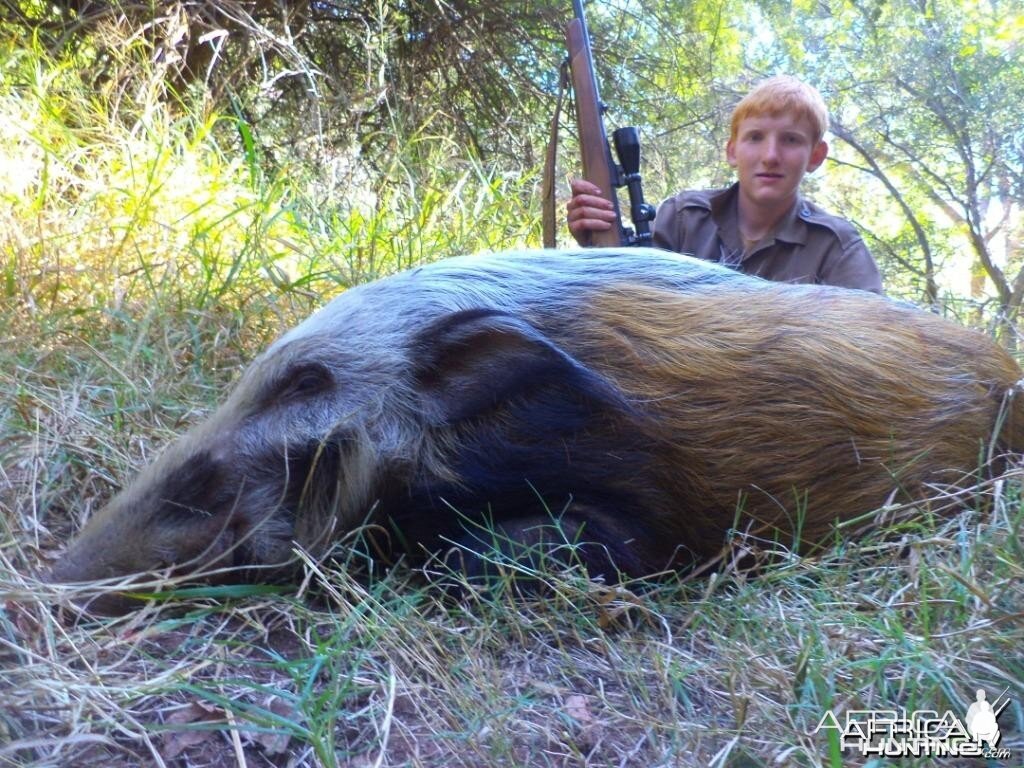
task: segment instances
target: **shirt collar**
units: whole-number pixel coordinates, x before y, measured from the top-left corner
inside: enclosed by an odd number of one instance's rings
[[[739,234],[738,205],[739,183],[735,182],[730,186],[712,195],[709,201],[712,218],[718,226],[720,239],[731,249],[742,249],[742,242]],[[767,247],[776,241],[805,245],[807,237],[807,226],[805,218],[813,214],[807,202],[798,194],[795,203],[779,222],[773,236],[763,242],[761,248]]]

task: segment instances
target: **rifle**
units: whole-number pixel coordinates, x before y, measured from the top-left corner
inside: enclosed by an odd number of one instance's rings
[[[574,17],[568,24],[565,32],[568,50],[584,178],[600,188],[604,197],[612,202],[618,223],[609,230],[591,232],[589,246],[617,246],[648,245],[651,241],[650,223],[655,217],[655,208],[644,201],[640,171],[640,152],[639,133],[636,127],[623,127],[613,131],[613,140],[619,164],[613,161],[605,130],[603,116],[608,108],[600,101],[589,36],[584,15],[582,0],[573,0]],[[615,188],[627,187],[633,228],[624,226]]]

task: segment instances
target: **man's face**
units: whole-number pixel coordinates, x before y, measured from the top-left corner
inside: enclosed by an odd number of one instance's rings
[[[755,206],[783,212],[792,204],[804,174],[819,167],[827,155],[828,147],[824,141],[814,142],[814,135],[809,118],[803,117],[798,119],[786,114],[776,116],[751,116],[740,121],[735,139],[731,139],[727,145],[727,160],[737,170],[741,196]]]

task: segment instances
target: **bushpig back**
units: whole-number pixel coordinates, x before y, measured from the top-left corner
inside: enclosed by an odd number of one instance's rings
[[[838,522],[865,514],[894,496],[899,500],[925,496],[933,486],[970,484],[993,454],[1024,448],[1024,398],[1017,394],[1022,372],[1011,356],[989,339],[927,312],[846,290],[761,284],[756,291],[736,291],[724,286],[692,295],[634,286],[606,293],[589,305],[580,318],[580,356],[601,368],[633,402],[645,403],[647,437],[653,445],[649,499],[653,540],[683,542],[699,559],[719,550],[724,532],[735,523],[761,534],[782,532],[784,541],[820,542]]]

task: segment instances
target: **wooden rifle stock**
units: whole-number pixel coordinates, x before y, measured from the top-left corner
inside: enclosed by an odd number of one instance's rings
[[[617,247],[629,244],[621,222],[621,215],[615,190],[617,169],[612,157],[603,122],[603,106],[600,102],[589,39],[580,8],[576,17],[569,22],[566,28],[566,37],[576,110],[577,125],[582,157],[584,178],[601,189],[603,196],[613,203],[616,221],[608,231],[590,231],[588,245]]]

